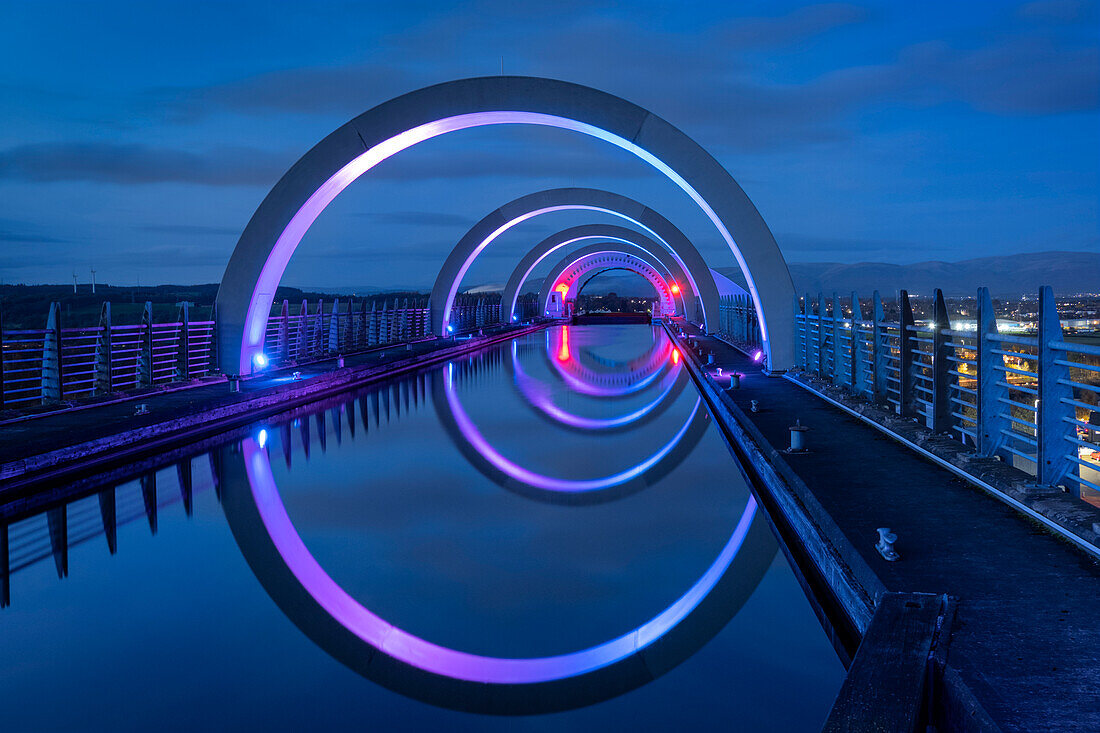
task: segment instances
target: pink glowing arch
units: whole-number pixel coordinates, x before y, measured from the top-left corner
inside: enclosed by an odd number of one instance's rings
[[[726,170],[700,146],[668,122],[625,100],[594,89],[549,79],[499,76],[454,81],[415,91],[377,106],[337,129],[295,163],[266,197],[247,225],[227,265],[217,298],[219,364],[225,373],[250,374],[261,352],[273,296],[288,262],[303,236],[327,205],[355,179],[382,161],[407,148],[434,137],[459,130],[497,124],[531,124],[567,129],[605,140],[639,157],[679,186],[708,217],[741,266],[758,315],[769,367],[783,369],[794,363],[792,299],[794,292],[790,275],[777,244],[756,208]]]
[[[673,280],[660,271],[660,264],[643,253],[630,253],[596,244],[571,253],[556,264],[545,277],[539,291],[538,302],[542,314],[549,306],[550,293],[564,285],[567,289],[567,298],[575,299],[588,280],[599,273],[613,269],[627,269],[645,278],[654,288],[660,301],[662,314],[667,316],[675,313],[677,296],[672,291]]]

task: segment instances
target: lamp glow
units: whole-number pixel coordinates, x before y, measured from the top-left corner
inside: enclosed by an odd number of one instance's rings
[[[674,294],[679,294],[680,292],[680,288],[678,284],[674,282],[671,286],[671,292]]]
[[[763,351],[758,349],[753,355],[753,362],[760,362],[763,357]]]
[[[269,363],[269,360],[267,356],[261,352],[254,355],[253,360],[254,363],[257,368],[262,369],[266,367]]]

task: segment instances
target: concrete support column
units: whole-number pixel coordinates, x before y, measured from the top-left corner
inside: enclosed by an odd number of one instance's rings
[[[849,376],[852,394],[860,395],[866,393],[866,385],[864,363],[864,348],[862,338],[862,325],[863,317],[860,303],[857,294],[853,291],[850,296],[852,317],[851,322],[851,347],[850,370]]]
[[[294,358],[299,361],[305,358],[308,353],[308,345],[310,336],[308,303],[304,298],[301,304],[296,329],[297,337]]]
[[[901,290],[898,297],[899,319],[899,399],[898,414],[904,417],[913,416],[915,412],[912,400],[914,392],[913,388],[912,347],[912,328],[914,324],[914,318],[907,290]]]
[[[820,377],[824,378],[827,374],[825,367],[826,361],[826,332],[824,324],[824,320],[826,311],[826,302],[822,292],[818,293],[818,312],[816,320],[817,328],[817,342],[818,346],[817,355],[817,372]]]
[[[278,332],[277,357],[280,363],[285,363],[290,359],[289,304],[285,298],[282,302],[280,312],[280,322]]]
[[[54,404],[61,401],[63,394],[62,335],[62,323],[59,302],[53,302],[50,307],[47,320],[46,332],[43,342],[41,390],[42,404]]]
[[[373,347],[379,345],[378,321],[377,302],[372,300],[371,309],[368,317],[367,328],[367,343],[368,347]]]
[[[805,315],[804,322],[803,347],[804,345],[804,368],[808,371],[813,368],[812,350],[813,338],[812,325],[813,307],[810,293],[806,292],[803,306]]]
[[[176,366],[175,375],[177,380],[186,380],[190,378],[189,354],[190,350],[190,331],[189,302],[184,301],[180,303],[180,309],[177,320],[180,330],[177,342]]]
[[[328,324],[325,352],[329,354],[340,352],[340,303],[338,298],[334,300]]]
[[[834,291],[832,299],[832,334],[833,348],[832,371],[831,377],[834,385],[843,385],[845,373],[843,367],[843,348],[841,334],[841,327],[843,316],[838,294]]]
[[[996,316],[988,289],[983,287],[977,290],[977,388],[977,420],[978,452],[987,458],[996,455],[1006,440],[1003,431],[1009,428],[1009,421],[1001,416],[1006,407],[1002,399],[1008,400],[1008,388],[997,383],[1003,380],[996,367],[1003,366],[1003,357],[992,352],[1001,347],[1000,342],[991,337],[997,334]]]
[[[146,301],[143,310],[140,325],[140,332],[141,346],[138,359],[138,383],[140,387],[152,386],[153,382],[153,318],[151,301]]]
[[[954,349],[947,345],[950,340],[946,332],[950,329],[949,317],[942,290],[935,289],[932,324],[932,374],[933,382],[932,411],[932,430],[936,433],[947,433],[951,431],[952,423],[951,383],[949,372],[951,365],[949,358],[954,355]]]
[[[112,315],[110,302],[103,302],[99,323],[100,330],[97,339],[93,370],[93,394],[107,394],[113,391],[112,367],[113,355],[112,332]]]
[[[879,291],[874,289],[872,299],[872,350],[871,357],[873,365],[872,388],[874,401],[878,403],[884,403],[888,396],[888,383],[887,379],[888,351],[885,343],[886,335],[883,326],[885,316],[882,300]]]
[[[1076,434],[1075,427],[1066,419],[1075,419],[1073,388],[1069,384],[1070,376],[1065,353],[1050,347],[1063,341],[1062,330],[1051,286],[1042,286],[1039,292],[1039,320],[1038,343],[1039,404],[1037,412],[1038,436],[1037,467],[1039,482],[1050,485],[1058,485],[1071,468],[1068,456]]]

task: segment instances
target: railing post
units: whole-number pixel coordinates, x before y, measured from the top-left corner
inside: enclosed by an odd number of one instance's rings
[[[0,300],[0,410],[3,410],[5,403],[4,370],[4,358],[3,360],[4,348],[3,304]],[[4,526],[6,531],[6,524]]]
[[[825,362],[825,350],[826,332],[824,326],[824,320],[826,309],[826,302],[824,298],[823,293],[819,292],[818,297],[818,314],[816,319],[817,327],[817,375],[822,378],[826,377]]]
[[[177,356],[176,379],[181,380],[188,380],[190,376],[190,366],[189,362],[190,350],[190,336],[189,301],[182,301],[180,305],[180,311],[177,320],[180,324],[181,330],[177,345]]]
[[[949,371],[951,363],[948,358],[953,355],[954,349],[947,345],[949,338],[946,332],[950,329],[949,317],[942,290],[936,288],[933,309],[932,328],[933,352],[931,372],[933,381],[932,430],[936,433],[950,432],[952,424],[951,387]]]
[[[140,325],[140,331],[141,347],[139,353],[138,374],[140,387],[147,387],[153,384],[153,325],[152,305],[151,301],[146,301],[143,310]]]
[[[289,359],[289,304],[287,298],[282,301],[280,312],[280,323],[278,333],[277,350],[278,358],[280,363],[286,363]]]
[[[862,323],[863,319],[861,307],[857,294],[853,291],[850,296],[852,317],[851,322],[851,339],[850,382],[852,393],[859,395],[864,393],[866,389],[864,376],[862,332]]]
[[[832,300],[833,302],[833,320],[832,324],[833,346],[832,375],[832,381],[834,385],[839,385],[843,384],[843,352],[841,334],[842,313],[840,301],[837,293],[834,291]]]
[[[804,323],[804,369],[809,372],[812,368],[812,333],[811,322],[813,311],[812,301],[809,292],[806,292],[804,299],[804,310],[805,314]]]
[[[323,299],[319,299],[311,336],[310,350],[309,354],[311,358],[320,356],[323,352],[324,346],[324,316]]]
[[[914,414],[912,402],[913,395],[912,350],[911,329],[914,325],[914,318],[907,290],[901,290],[898,297],[899,319],[899,401],[898,414],[903,417],[908,417]]]
[[[331,354],[339,352],[339,298],[334,300],[327,333],[327,339],[326,352]]]
[[[883,303],[879,291],[874,289],[872,297],[872,365],[873,369],[872,380],[873,398],[875,402],[884,403],[888,397],[887,386],[887,350],[884,343],[884,330],[882,325],[885,319]]]
[[[378,324],[377,301],[372,301],[368,324],[368,347],[372,347],[377,346],[379,342],[378,329]]]
[[[60,402],[62,398],[63,371],[62,362],[62,338],[60,305],[57,301],[50,304],[43,347],[41,386],[42,404],[50,404]]]
[[[1001,399],[1008,399],[1008,387],[997,385],[1001,377],[995,367],[1003,365],[1003,357],[993,353],[994,349],[1000,348],[1000,342],[991,337],[997,334],[996,316],[988,288],[981,287],[977,292],[977,328],[976,335],[977,391],[976,409],[977,415],[977,449],[980,455],[990,457],[996,455],[1005,441],[1004,430],[1009,427],[1008,421],[1000,415],[1006,409]]]
[[[1067,458],[1076,430],[1069,421],[1076,417],[1075,409],[1067,400],[1072,401],[1074,396],[1068,367],[1056,361],[1067,361],[1065,353],[1050,347],[1063,341],[1062,330],[1051,286],[1041,286],[1039,293],[1038,355],[1038,382],[1039,400],[1037,420],[1038,428],[1038,451],[1037,462],[1039,483],[1058,485],[1070,469],[1070,462]]]

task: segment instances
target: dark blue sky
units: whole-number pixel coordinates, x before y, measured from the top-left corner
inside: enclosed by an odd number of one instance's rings
[[[238,235],[269,188],[302,153],[349,118],[395,95],[442,80],[504,72],[555,77],[594,86],[650,108],[694,137],[727,167],[759,207],[790,261],[943,261],[1036,250],[1099,250],[1100,76],[1097,3],[1083,1],[813,4],[775,2],[655,3],[504,2],[412,2],[391,3],[0,3],[0,276],[6,282],[63,282],[96,266],[100,283],[217,282]],[[546,187],[575,184],[603,187],[642,199],[688,231],[714,266],[733,265],[733,258],[688,198],[645,165],[604,143],[552,129],[496,128],[461,132],[423,144],[388,161],[348,189],[311,229],[286,273],[287,284],[327,287],[382,285],[428,287],[444,255],[472,222],[511,198]],[[466,284],[502,281],[521,252],[550,231],[596,219],[559,213],[515,228],[470,271]]]

